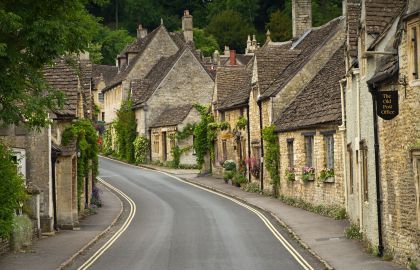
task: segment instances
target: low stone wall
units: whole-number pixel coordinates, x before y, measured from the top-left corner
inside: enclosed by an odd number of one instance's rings
[[[1,255],[9,251],[10,249],[10,245],[8,240],[6,239],[0,238],[0,255]]]

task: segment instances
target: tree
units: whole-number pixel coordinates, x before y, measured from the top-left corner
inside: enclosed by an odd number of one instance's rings
[[[266,30],[269,30],[271,34],[271,39],[274,41],[284,41],[288,40],[292,38],[292,23],[291,19],[288,15],[283,12],[279,10],[277,10],[270,15],[270,20],[267,24],[266,26]]]
[[[62,104],[62,94],[55,90],[48,87],[43,78],[42,69],[47,64],[51,64],[54,59],[67,53],[78,53],[86,49],[97,29],[97,20],[85,10],[84,5],[85,1],[79,0],[70,1],[52,0],[3,0],[0,4],[0,120],[5,124],[17,124],[24,122],[30,126],[45,126],[48,122],[48,111]]]
[[[115,125],[115,127],[117,138],[118,153],[119,157],[133,164],[135,156],[134,143],[136,137],[136,125],[135,114],[132,108],[132,103],[130,98],[129,98],[121,104],[121,108],[117,112],[117,119]]]
[[[213,35],[207,33],[202,29],[194,28],[194,35],[193,35],[196,48],[201,50],[205,56],[211,56],[213,52],[219,48],[217,41]]]
[[[241,14],[235,11],[228,10],[220,13],[216,15],[211,19],[210,23],[206,29],[206,31],[214,36],[217,40],[220,46],[224,46],[227,45],[231,48],[243,53],[246,45],[247,35],[252,34],[256,32],[255,28],[244,19]]]
[[[127,30],[119,29],[121,30],[111,30],[104,26],[101,31],[103,36],[98,42],[101,44],[101,49],[100,51],[103,58],[101,63],[104,64],[114,65],[116,57],[125,47],[135,39],[134,37],[130,36]]]

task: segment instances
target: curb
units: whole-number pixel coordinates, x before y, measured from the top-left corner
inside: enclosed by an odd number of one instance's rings
[[[269,210],[262,207],[256,205],[240,197],[230,194],[226,192],[210,186],[197,182],[193,181],[193,180],[176,175],[173,175],[180,178],[185,181],[202,187],[219,193],[233,198],[241,201],[247,204],[257,208],[270,214],[281,226],[285,228],[292,237],[304,248],[313,256],[321,262],[325,267],[325,269],[334,270],[335,268],[333,267],[325,260],[312,250],[289,226],[272,212]],[[154,167],[150,167],[146,165],[137,165],[126,163],[117,159],[111,157],[100,156],[102,157],[117,161],[126,164],[137,167],[171,174],[171,173],[158,169]]]
[[[81,248],[64,262],[55,270],[62,270],[64,269],[72,263],[73,263],[76,258],[82,253],[89,248],[94,244],[104,235],[110,231],[110,230],[120,218],[123,212],[124,208],[123,203],[120,197],[111,190],[104,186],[107,190],[111,192],[114,196],[116,196],[120,202],[120,207],[121,205],[120,211],[118,214],[111,223],[110,225],[97,235],[90,241]]]

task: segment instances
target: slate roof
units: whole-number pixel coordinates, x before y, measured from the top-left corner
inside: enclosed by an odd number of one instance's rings
[[[399,64],[398,55],[385,55],[378,59],[376,67],[375,73],[372,77],[372,78],[367,81],[368,84],[372,84],[381,82],[387,79],[393,78],[393,76],[397,74],[399,70]]]
[[[182,123],[183,121],[187,116],[193,107],[194,106],[189,104],[187,105],[183,105],[175,107],[169,107],[162,112],[157,118],[150,126],[151,128],[164,127],[171,126],[175,126]]]
[[[283,44],[275,44],[267,43],[262,47],[255,52],[255,56],[257,61],[258,81],[260,88],[261,94],[265,92],[274,79],[285,70],[290,63],[294,61],[299,54],[301,50],[289,50],[291,43],[292,42],[288,42]]]
[[[109,85],[109,84],[116,75],[118,72],[118,66],[104,65],[93,64],[92,67],[92,76],[94,80],[94,82],[95,86],[98,82],[102,74],[103,80],[104,78],[105,85]]]
[[[214,72],[209,71],[207,67],[205,67],[194,51],[192,51],[189,45],[184,45],[184,48],[179,50],[178,52],[173,55],[169,57],[162,57],[152,68],[149,72],[144,79],[135,79],[131,81],[131,90],[134,107],[139,107],[143,103],[147,101],[177,61],[183,54],[187,50],[191,51],[192,53],[212,79],[214,79]]]
[[[314,127],[315,126],[325,124],[341,124],[341,101],[339,81],[345,76],[344,45],[338,49],[326,64],[308,85],[301,91],[287,108],[281,113],[279,118],[275,121],[276,131],[288,131]]]
[[[69,64],[67,59],[57,59],[52,66],[48,66],[44,68],[44,77],[47,83],[52,87],[58,90],[63,92],[65,96],[65,100],[63,108],[58,109],[53,111],[59,116],[66,117],[76,117],[77,107],[78,102],[79,82],[77,71],[75,67]]]
[[[303,67],[311,58],[311,56],[329,40],[336,32],[340,30],[341,26],[344,21],[344,17],[339,17],[320,27],[311,29],[310,32],[304,34],[299,40],[294,42],[293,46],[288,50],[294,57],[289,56],[289,60],[282,60],[282,65],[287,65],[287,67],[281,70],[280,74],[271,82],[269,88],[264,91],[262,91],[261,96],[262,99],[270,97],[275,95],[282,90],[282,89]],[[285,57],[288,57],[286,53]]]
[[[369,34],[381,34],[393,20],[396,16],[400,14],[402,10],[405,6],[407,0],[365,0],[366,20],[366,32]]]
[[[161,28],[165,29],[163,25],[161,25],[155,29],[151,32],[147,34],[144,38],[137,39],[132,43],[127,46],[120,54],[121,57],[127,53],[134,53],[137,55],[131,60],[129,65],[125,64],[121,66],[120,71],[106,87],[102,91],[104,92],[121,83],[124,79],[129,73],[137,62],[139,58],[147,47],[153,38],[156,34]],[[181,49],[186,43],[182,33],[169,33],[169,35],[177,46]]]
[[[349,54],[349,56],[353,57],[357,57],[358,43],[358,31],[359,23],[361,12],[361,7],[360,0],[347,0],[347,30],[348,46],[347,50]]]
[[[216,109],[220,110],[224,110],[243,105],[247,105],[251,88],[251,71],[242,67],[241,68],[233,67],[229,68],[223,67],[225,68],[218,68],[216,81],[217,85],[217,98]]]

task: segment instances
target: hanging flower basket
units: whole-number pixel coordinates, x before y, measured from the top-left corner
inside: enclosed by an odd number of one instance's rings
[[[220,138],[223,140],[225,140],[233,138],[233,134],[227,131],[223,131],[222,133],[221,131]]]

